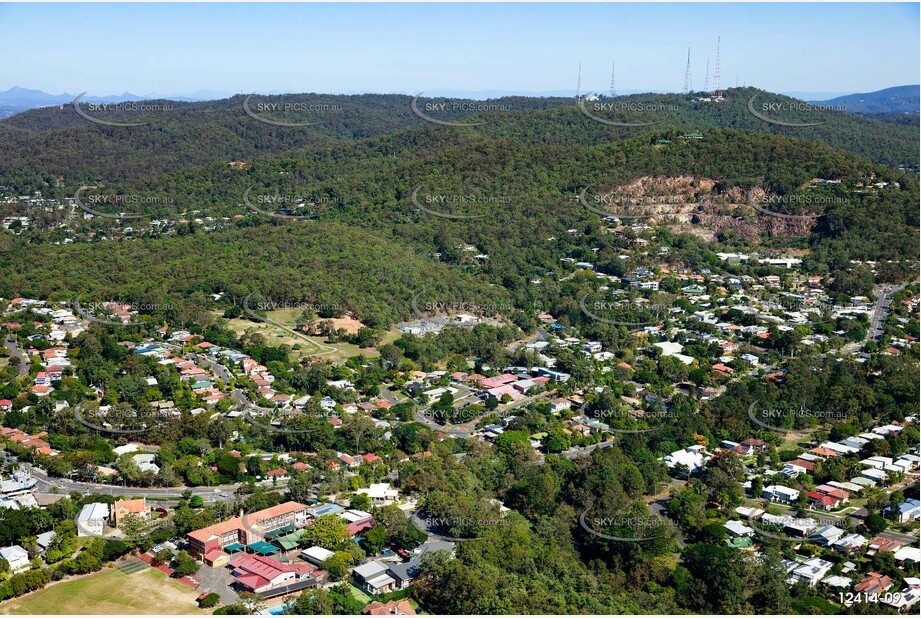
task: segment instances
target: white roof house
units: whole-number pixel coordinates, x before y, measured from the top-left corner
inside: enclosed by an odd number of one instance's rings
[[[853,580],[849,578],[844,577],[837,575],[833,576],[829,576],[822,580],[822,583],[834,587],[846,588],[850,588]]]
[[[906,545],[900,548],[895,552],[894,557],[897,562],[906,561],[917,563],[921,562],[921,548]]]
[[[326,560],[334,555],[334,552],[318,546],[314,546],[302,551],[300,555],[303,559],[316,565],[319,566]]]
[[[777,502],[794,502],[798,499],[800,492],[798,490],[781,485],[768,485],[763,488],[762,497]]]
[[[373,503],[378,504],[386,504],[399,499],[399,490],[391,488],[390,483],[373,483],[367,488],[358,489],[356,493],[365,494],[370,498]]]
[[[738,537],[750,536],[754,533],[754,529],[745,525],[741,522],[734,520],[730,520],[723,524],[724,526],[729,532],[731,536]]]
[[[826,525],[813,532],[810,536],[810,540],[814,541],[818,544],[828,547],[838,541],[845,533],[845,531],[833,525]]]
[[[141,472],[148,472],[159,473],[160,469],[158,465],[154,463],[157,455],[148,453],[149,454],[139,454],[132,457],[133,461],[137,464]]]
[[[44,549],[48,547],[53,541],[57,535],[54,530],[43,533],[36,536],[36,542],[38,546]]]
[[[710,458],[710,456],[702,446],[694,445],[681,450],[673,452],[666,456],[663,460],[670,469],[680,465],[685,466],[691,473],[703,467]]]
[[[868,478],[879,481],[884,481],[888,479],[888,475],[884,471],[874,468],[867,468],[861,472],[861,475]]]
[[[10,566],[12,572],[16,573],[28,570],[30,565],[29,554],[25,549],[18,545],[0,548],[0,557],[6,559]]]
[[[803,563],[792,570],[791,577],[787,580],[791,583],[804,582],[814,587],[828,572],[834,566],[831,562],[815,557],[813,557]]]
[[[832,547],[849,553],[862,547],[868,543],[868,539],[860,534],[851,533],[844,536],[835,542]]]

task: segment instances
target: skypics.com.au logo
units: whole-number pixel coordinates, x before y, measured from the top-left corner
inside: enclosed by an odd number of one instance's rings
[[[344,200],[338,196],[266,193],[252,194],[254,187],[250,187],[243,194],[244,205],[251,211],[270,217],[283,219],[300,220],[316,219],[333,207],[340,207],[344,204]]]
[[[511,526],[506,516],[498,513],[479,516],[445,516],[439,517],[428,514],[422,508],[410,514],[410,523],[415,527],[436,540],[450,542],[460,542],[482,540],[488,537],[487,533],[491,531],[501,532]]]
[[[414,314],[420,319],[429,319],[435,315],[450,316],[460,316],[456,321],[457,325],[472,321],[470,318],[486,318],[507,315],[514,310],[513,305],[507,302],[461,300],[429,297],[424,299],[427,290],[423,289],[412,297],[411,306]]]
[[[245,409],[243,415],[244,420],[254,426],[270,434],[307,434],[321,431],[322,427],[305,428],[301,426],[312,421],[326,423],[334,419],[342,420],[342,415],[335,409],[328,410],[324,409],[317,411],[305,411],[292,414],[279,415],[276,410],[249,405]]]
[[[481,114],[490,114],[513,111],[510,105],[502,103],[496,103],[481,101],[459,100],[453,99],[423,100],[424,91],[416,94],[411,101],[411,109],[414,114],[427,122],[450,127],[472,127],[484,125],[486,121],[474,122],[465,122],[451,119],[459,119],[467,116]]]
[[[242,109],[247,115],[261,123],[276,127],[301,128],[322,124],[323,120],[306,121],[306,118],[316,118],[320,114],[330,114],[341,113],[344,108],[340,105],[316,102],[309,102],[302,100],[305,95],[285,95],[281,97],[270,97],[274,100],[258,100],[270,98],[251,94],[242,99]],[[258,97],[257,101],[252,99]]]
[[[105,114],[120,118],[126,114],[130,117],[136,115],[145,117],[151,114],[176,110],[176,106],[170,103],[160,103],[129,101],[122,102],[102,103],[93,102],[84,104],[86,107],[85,111],[80,105],[87,92],[83,92],[76,97],[72,103],[74,111],[83,118],[95,124],[111,127],[137,127],[152,124],[153,121],[131,122],[101,119],[98,115]]]
[[[580,311],[591,319],[597,321],[616,326],[622,326],[632,328],[638,328],[660,324],[666,316],[671,305],[663,303],[641,302],[637,299],[620,301],[599,300],[589,303],[588,298],[591,294],[587,293],[579,299]]]
[[[422,410],[417,413],[417,417],[427,421],[441,425],[462,425],[471,422],[480,418],[490,417],[494,416],[500,419],[513,416],[513,410],[485,410],[480,406],[465,406],[467,407],[453,408],[449,410],[437,409],[428,409]]]
[[[757,211],[763,214],[784,219],[792,220],[813,221],[823,216],[829,207],[847,204],[849,200],[843,196],[816,195],[804,194],[769,195],[762,190],[754,187],[749,193],[749,205]]]
[[[304,331],[310,331],[326,320],[343,314],[344,310],[340,305],[333,303],[318,303],[281,300],[274,300],[258,293],[254,292],[246,296],[241,303],[243,312],[252,320],[270,325],[297,339],[311,347],[314,357],[338,353],[338,348],[319,342]],[[273,312],[276,317],[269,317],[268,312]]]
[[[686,207],[694,207],[699,206],[690,202],[680,196],[637,196],[611,192],[595,194],[588,198],[587,193],[591,187],[587,186],[580,191],[578,198],[582,206],[594,213],[606,218],[613,217],[621,220],[636,219],[644,219],[656,217],[673,216],[681,214],[680,210]]]
[[[134,194],[105,194],[99,193],[83,195],[86,190],[98,188],[90,185],[83,185],[76,191],[73,198],[76,205],[82,210],[95,217],[118,220],[147,218],[152,215],[137,212],[146,208],[161,206],[173,206],[175,202],[172,197]],[[127,209],[116,213],[105,212],[99,208],[118,209]]]
[[[605,431],[627,434],[641,434],[659,431],[666,427],[668,423],[679,418],[677,412],[672,409],[659,408],[650,410],[595,409],[586,412],[586,417],[605,423],[608,427]],[[654,421],[661,423],[655,427],[644,429],[624,429],[611,426],[612,423],[631,424]]]
[[[592,186],[587,186],[579,192],[577,198],[582,207],[606,219],[629,220],[677,217],[686,218],[702,214],[718,214],[719,205],[693,201],[681,195],[634,195],[612,192],[588,194]],[[848,204],[850,200],[845,196],[802,193],[779,195],[772,195],[759,187],[754,187],[748,191],[747,204],[759,214],[788,220],[813,221],[823,216],[830,207]],[[724,204],[731,209],[733,204]],[[742,206],[743,202],[733,206]]]
[[[121,404],[93,407],[85,406],[82,402],[73,407],[74,418],[81,424],[99,433],[114,435],[139,435],[163,426],[166,422],[180,414],[175,408],[167,409],[161,409],[153,406],[137,409],[127,405]]]
[[[582,512],[579,517],[579,524],[587,533],[598,538],[616,542],[633,543],[649,542],[659,540],[666,540],[673,537],[678,527],[676,523],[670,519],[662,516],[648,515],[604,514],[604,509],[590,508]]]
[[[748,407],[748,415],[751,421],[761,427],[780,434],[795,433],[805,434],[811,431],[809,425],[815,426],[821,424],[847,420],[848,414],[842,411],[820,411],[810,410],[805,403],[801,403],[797,406],[778,405],[766,406],[759,406],[760,400],[756,400]]]
[[[95,301],[83,300],[85,293],[76,296],[71,302],[72,307],[80,317],[88,321],[112,326],[127,327],[133,327],[148,324],[142,321],[138,317],[144,314],[161,313],[172,311],[176,308],[172,303],[137,299],[120,299],[116,301]]]
[[[514,200],[508,196],[498,196],[450,193],[431,193],[420,195],[423,186],[419,185],[413,191],[410,197],[412,204],[421,212],[444,219],[477,219],[486,217],[488,213],[473,214],[457,213],[451,212],[451,209],[480,209],[491,206],[496,207],[511,204]]]
[[[671,116],[681,108],[677,105],[665,103],[651,102],[628,99],[590,100],[586,97],[579,97],[577,105],[582,114],[594,121],[608,126],[629,128],[650,126],[663,121],[663,116]],[[627,119],[640,119],[643,118],[652,118],[644,122],[628,122]]]
[[[747,107],[750,114],[762,121],[779,126],[791,128],[800,128],[817,126],[826,124],[827,120],[818,120],[822,115],[832,112],[847,112],[847,106],[843,104],[834,105],[809,103],[803,101],[787,99],[779,101],[762,101],[757,106],[755,102],[759,94],[755,94],[749,99]]]

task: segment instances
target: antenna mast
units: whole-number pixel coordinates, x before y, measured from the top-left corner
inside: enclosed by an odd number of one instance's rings
[[[709,58],[708,56],[706,63],[705,81],[704,84],[704,91],[707,92],[709,91]]]
[[[723,93],[721,88],[720,65],[720,37],[718,37],[718,41],[716,61],[714,79],[714,91],[713,95],[717,98],[723,98]]]
[[[612,62],[611,82],[610,87],[610,97],[616,97],[615,74],[615,66]]]
[[[691,92],[692,88],[691,73],[691,63],[690,48],[689,46],[688,51],[686,70],[683,92],[687,94]]]
[[[579,63],[578,72],[578,76],[576,96],[576,100],[578,101],[581,97],[581,62]]]

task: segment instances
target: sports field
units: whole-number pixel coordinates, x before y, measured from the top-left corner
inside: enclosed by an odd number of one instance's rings
[[[94,574],[68,581],[53,584],[39,591],[0,603],[0,615],[43,614],[113,614],[148,615],[209,614],[214,610],[200,610],[196,602],[198,593],[190,588],[169,578],[159,570],[144,566],[140,568],[130,563],[119,569],[108,569]]]

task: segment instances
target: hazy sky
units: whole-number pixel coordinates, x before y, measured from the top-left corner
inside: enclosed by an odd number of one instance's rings
[[[718,34],[722,37],[723,87],[745,83],[772,91],[857,92],[919,82],[919,4],[466,4],[130,4],[0,4],[0,91],[16,85],[56,93],[114,94],[123,92],[171,94],[210,90],[233,92],[414,92],[422,90],[568,90],[575,91],[578,65],[581,61],[583,90],[607,91],[613,61],[619,90],[681,90],[690,45],[694,87],[702,89],[708,55],[712,77]]]

